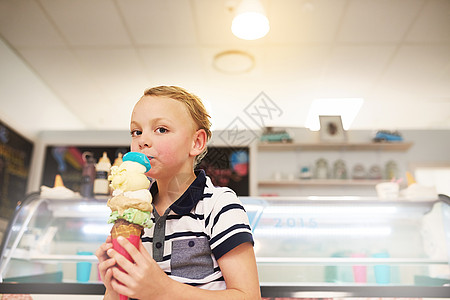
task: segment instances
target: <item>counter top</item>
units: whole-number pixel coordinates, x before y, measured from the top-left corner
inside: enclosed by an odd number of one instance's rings
[[[450,298],[450,286],[385,286],[375,285],[371,286],[349,285],[319,285],[311,286],[301,285],[261,284],[261,291],[262,297],[281,297],[320,298],[329,297],[333,298],[340,297],[372,297],[427,298]],[[89,283],[85,284],[73,283],[0,283],[0,294],[63,294],[67,295],[71,294],[84,295],[102,295],[105,291],[104,285],[99,283]]]

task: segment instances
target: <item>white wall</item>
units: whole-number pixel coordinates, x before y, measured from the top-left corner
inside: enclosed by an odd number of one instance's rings
[[[276,172],[281,173],[282,180],[287,180],[291,176],[298,177],[301,166],[313,167],[318,158],[326,158],[331,169],[334,162],[338,159],[344,160],[347,166],[347,170],[350,177],[353,166],[358,163],[363,165],[367,171],[372,165],[377,164],[384,170],[387,162],[392,160],[397,163],[399,171],[399,177],[403,179],[402,186],[406,187],[406,170],[414,174],[415,165],[450,165],[450,130],[405,130],[401,132],[405,142],[412,142],[413,146],[406,152],[374,150],[376,151],[303,151],[299,150],[291,151],[260,151],[257,155],[257,168],[256,177],[260,180],[272,180]],[[258,194],[277,194],[283,196],[307,196],[311,195],[320,196],[347,195],[376,196],[375,186],[350,186],[346,185],[338,186],[314,186],[302,185],[300,186],[278,187],[263,187],[258,189]],[[305,129],[291,129],[290,132],[296,143],[312,143],[320,141],[318,132],[311,132]],[[371,142],[374,132],[368,130],[348,131],[348,142],[355,143]]]

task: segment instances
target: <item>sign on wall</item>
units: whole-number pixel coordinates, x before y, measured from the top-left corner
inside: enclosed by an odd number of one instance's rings
[[[214,185],[217,186],[228,187],[235,191],[238,196],[249,196],[249,147],[208,147],[208,152],[198,166],[198,169],[204,169],[206,173],[211,179]]]
[[[129,147],[111,146],[59,146],[54,145],[52,146],[47,146],[44,161],[44,169],[42,177],[41,184],[46,186],[53,187],[55,177],[57,174],[61,175],[65,186],[75,192],[80,192],[80,186],[82,182],[82,170],[86,162],[83,158],[83,153],[91,152],[96,164],[105,151],[112,165],[120,152],[123,154],[129,152]]]
[[[8,219],[12,216],[18,202],[23,201],[25,197],[30,167],[33,148],[33,143],[9,127],[4,123],[0,121],[0,217]]]

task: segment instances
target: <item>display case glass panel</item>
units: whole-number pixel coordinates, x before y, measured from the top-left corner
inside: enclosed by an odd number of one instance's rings
[[[80,198],[70,199],[50,199],[42,198],[36,194],[27,198],[18,209],[3,240],[1,262],[1,275],[4,282],[77,282],[77,269],[82,268],[83,262],[90,267],[88,281],[99,281],[96,271],[97,259],[93,254],[100,244],[105,241],[111,227],[106,221],[110,211],[106,204],[106,198],[97,200]]]
[[[450,283],[449,251],[450,239],[450,210],[449,201],[443,198],[430,201],[382,201],[375,198],[341,197],[241,197],[249,218],[255,239],[254,247],[258,266],[259,278],[263,289],[269,287],[300,287],[322,289],[355,287],[369,290],[370,287],[411,287],[415,286],[442,287]],[[102,285],[98,277],[96,258],[93,254],[109,233],[111,225],[106,223],[110,211],[106,204],[107,199],[45,199],[36,194],[28,197],[17,210],[2,243],[1,264],[1,274],[3,282],[80,283],[90,283]],[[89,276],[80,277],[82,269]]]
[[[440,285],[450,282],[449,253],[450,211],[448,203],[440,201],[381,201],[375,198],[341,197],[323,197],[291,198],[282,197],[278,198],[248,198],[244,200],[253,228],[260,281],[265,283],[316,285],[320,284],[343,285]]]

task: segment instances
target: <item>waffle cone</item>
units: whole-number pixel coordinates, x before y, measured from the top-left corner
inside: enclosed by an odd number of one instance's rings
[[[114,224],[111,230],[111,235],[112,239],[116,239],[117,237],[122,236],[128,239],[131,235],[141,237],[141,236],[143,232],[143,226],[135,224],[130,223],[122,219],[118,219]]]
[[[115,222],[111,230],[111,234],[113,247],[117,252],[125,257],[128,261],[134,262],[130,254],[118,243],[117,238],[121,236],[127,239],[132,244],[137,248],[139,244],[140,238],[143,232],[143,226],[135,224],[130,223],[123,219],[119,219],[115,221]],[[120,300],[128,300],[128,296],[120,295]],[[124,272],[124,271],[119,265],[119,269]]]

